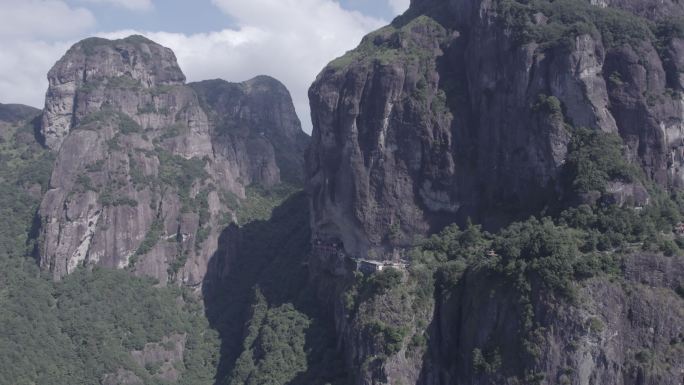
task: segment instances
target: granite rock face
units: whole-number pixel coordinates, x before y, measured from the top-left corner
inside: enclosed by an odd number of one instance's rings
[[[127,370],[119,369],[116,373],[110,374],[105,375],[102,380],[102,385],[143,385],[144,383],[136,374],[132,372]]]
[[[214,81],[223,85],[209,93],[203,85],[187,85],[171,51],[137,35],[121,40],[87,39],[73,46],[49,73],[50,85],[43,114],[42,132],[46,145],[58,153],[49,188],[39,212],[41,221],[39,258],[42,267],[50,270],[57,279],[86,263],[128,270],[157,278],[162,282],[176,281],[192,286],[200,285],[207,271],[207,265],[217,248],[219,233],[233,220],[240,200],[245,197],[245,187],[258,184],[267,187],[281,183],[281,170],[288,170],[290,178],[302,180],[300,165],[276,157],[280,152],[301,158],[308,137],[302,132],[287,89],[275,80],[260,78],[241,84]],[[225,133],[228,126],[238,133]]]
[[[596,20],[613,17],[616,11],[634,30],[617,39],[609,31],[565,32],[563,38],[547,38],[545,32],[557,25],[558,14],[528,11],[521,24],[503,7],[516,1],[435,1],[414,1],[409,11],[390,25],[367,36],[357,49],[330,63],[320,74],[310,90],[313,122],[313,143],[307,159],[309,188],[313,198],[312,228],[320,237],[341,239],[348,254],[361,256],[380,255],[411,244],[416,235],[427,235],[454,221],[463,223],[468,217],[492,229],[559,203],[568,197],[563,187],[562,172],[573,127],[583,127],[620,134],[628,148],[627,157],[652,180],[669,189],[683,185],[682,160],[683,107],[681,98],[682,40],[678,35],[654,36],[643,19],[623,11],[585,5]],[[608,3],[660,21],[661,13],[642,10],[643,1],[617,1]],[[680,3],[665,2],[675,15],[683,11]],[[643,191],[640,185],[625,190]]]
[[[446,289],[437,285],[427,298],[420,299],[413,294],[380,294],[351,308],[345,298],[349,292],[349,279],[335,274],[336,266],[317,258],[311,258],[312,278],[318,287],[318,295],[335,316],[335,324],[351,383],[361,385],[398,383],[428,385],[467,384],[558,384],[587,385],[599,383],[629,385],[681,384],[684,361],[684,310],[682,294],[684,270],[684,258],[635,253],[624,258],[619,278],[605,276],[593,278],[577,284],[577,300],[573,303],[534,286],[530,304],[522,303],[516,285],[505,277],[505,273],[474,269],[466,271],[456,286]],[[531,340],[522,341],[518,336],[523,326],[526,306],[533,310],[531,321],[536,327]],[[377,324],[387,330],[400,331],[399,338],[391,340],[395,347],[388,349],[388,338],[378,338]]]
[[[245,82],[237,84],[218,79],[188,84],[197,94],[203,107],[208,113],[215,137],[216,151],[231,159],[239,168],[242,175],[249,176],[249,183],[260,183],[264,185],[272,185],[284,181],[290,183],[303,184],[304,159],[302,155],[309,143],[309,137],[302,130],[288,91],[282,83],[268,76],[260,76]],[[242,148],[230,148],[231,143],[240,143]],[[241,154],[247,154],[248,158],[244,158]]]
[[[542,348],[533,359],[516,335],[522,328],[524,308],[502,275],[473,269],[466,271],[455,288],[445,291],[437,285],[417,306],[410,294],[377,295],[359,305],[349,301],[360,282],[348,256],[381,260],[392,259],[423,236],[434,234],[447,224],[473,222],[494,230],[514,221],[577,203],[591,203],[601,199],[605,204],[643,206],[651,199],[644,184],[652,183],[675,193],[684,182],[684,127],[682,35],[661,33],[669,18],[684,15],[682,3],[666,1],[582,1],[413,0],[410,9],[390,25],[366,36],[358,48],[328,64],[309,90],[314,130],[307,158],[307,185],[311,198],[311,224],[315,242],[344,246],[341,250],[313,252],[308,265],[322,302],[330,308],[348,371],[355,384],[619,384],[630,385],[681,384],[683,366],[682,258],[640,254],[625,256],[618,280],[604,276],[578,282],[577,304],[540,289],[530,293],[535,345]],[[625,143],[625,158],[642,173],[646,182],[610,180],[602,192],[594,191],[577,198],[564,180],[570,142],[579,127],[617,135]],[[556,7],[588,13],[596,24],[589,28],[563,29]],[[400,341],[388,355],[387,341]],[[430,311],[417,311],[434,298]]]

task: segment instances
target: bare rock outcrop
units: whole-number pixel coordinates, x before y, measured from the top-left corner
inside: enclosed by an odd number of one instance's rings
[[[58,279],[82,265],[94,264],[114,268],[126,268],[138,274],[155,277],[162,283],[173,281],[196,287],[203,281],[209,261],[216,250],[221,230],[235,219],[235,212],[249,185],[258,184],[267,187],[281,183],[283,173],[293,180],[303,180],[301,165],[277,154],[301,158],[308,138],[302,131],[287,90],[276,80],[259,78],[238,85],[216,80],[221,86],[209,96],[201,85],[187,86],[171,51],[138,35],[121,40],[88,39],[74,45],[50,72],[42,129],[46,144],[57,153],[49,190],[43,199],[40,210],[40,264]],[[240,134],[224,133],[236,129]]]
[[[116,373],[108,374],[103,377],[102,381],[102,385],[143,385],[144,383],[136,374],[130,371],[122,369],[119,369]]]
[[[359,47],[326,66],[310,89],[313,123],[313,143],[307,159],[313,230],[320,237],[341,239],[348,254],[360,256],[381,255],[413,243],[414,237],[433,233],[452,221],[464,223],[467,217],[492,229],[556,205],[569,197],[562,176],[573,126],[620,134],[628,149],[627,157],[651,180],[666,188],[680,187],[684,182],[683,134],[684,110],[681,100],[682,39],[677,33],[653,32],[643,17],[610,7],[614,5],[661,22],[660,16],[633,10],[630,4],[643,4],[637,1],[610,2],[608,9],[578,1],[535,9],[536,3],[493,1],[415,1],[407,13],[388,26],[366,36]],[[563,22],[565,17],[589,17],[596,23],[585,30],[568,28]],[[647,200],[640,185],[621,187],[621,192],[633,191],[636,199]],[[671,7],[681,14],[682,4],[665,2]]]
[[[580,201],[641,208],[651,199],[647,185],[678,193],[684,179],[684,125],[682,36],[668,18],[684,16],[682,3],[667,1],[581,1],[413,0],[410,9],[393,23],[365,37],[358,48],[328,64],[309,90],[314,128],[311,147],[307,155],[307,185],[311,198],[311,223],[314,239],[324,245],[342,245],[343,249],[313,251],[308,265],[322,302],[329,306],[352,382],[359,385],[386,383],[425,384],[619,384],[630,385],[681,384],[684,367],[683,353],[682,258],[647,254],[610,257],[622,260],[622,272],[576,281],[576,303],[531,285],[530,302],[523,302],[504,272],[477,268],[466,270],[455,288],[446,290],[437,283],[417,304],[400,281],[396,295],[368,296],[361,283],[388,280],[388,275],[359,279],[352,259],[388,259],[453,222],[464,224],[469,220],[494,230],[531,215],[552,214]],[[565,180],[571,143],[580,128],[611,135],[624,143],[623,157],[637,170],[640,180],[608,180],[604,189],[578,197]],[[537,326],[526,342],[515,337],[527,322]],[[434,298],[434,307],[423,314],[420,308]],[[424,273],[419,267],[402,275]],[[356,289],[365,301],[354,302]]]
[[[140,36],[134,36],[123,40],[111,41],[99,38],[87,39],[72,47],[62,60],[57,63],[48,74],[49,86],[46,96],[42,133],[48,146],[53,149],[58,149],[72,128],[80,124],[81,120],[90,114],[100,110],[104,105],[120,109],[131,115],[137,114],[137,100],[126,97],[138,89],[149,90],[164,86],[183,85],[185,77],[177,64],[173,52]],[[162,126],[165,122],[155,122],[157,127]]]
[[[242,83],[231,83],[218,79],[188,84],[197,94],[203,107],[208,114],[215,138],[215,150],[239,166],[241,174],[249,177],[249,182],[258,183],[266,186],[284,182],[299,184],[303,183],[304,160],[302,155],[308,146],[309,138],[302,130],[288,91],[282,83],[268,76],[260,76]],[[235,149],[234,144],[242,146]]]
[[[484,384],[489,383],[514,384],[513,376],[524,368],[530,373],[528,381],[585,385],[596,383],[627,384],[661,384],[676,385],[680,383],[684,360],[682,340],[684,328],[684,308],[676,290],[684,270],[684,259],[649,255],[634,255],[626,258],[623,264],[624,280],[613,280],[606,277],[592,279],[582,284],[577,293],[582,302],[569,304],[541,293],[534,294],[534,322],[539,325],[530,344],[538,359],[530,359],[530,347],[524,347],[511,337],[521,328],[519,316],[523,310],[515,299],[515,290],[488,277],[468,274],[455,293],[438,299],[435,314],[440,314],[439,321],[433,323],[430,333],[443,337],[429,347],[431,365],[423,371],[419,384],[460,383]],[[488,370],[478,364],[474,355],[477,350],[494,366]]]

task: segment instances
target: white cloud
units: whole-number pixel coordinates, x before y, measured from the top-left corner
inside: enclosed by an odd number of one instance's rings
[[[95,18],[90,11],[83,8],[74,8],[62,1],[52,0],[0,0],[0,14],[2,18],[0,25],[0,39],[2,46],[0,53],[0,103],[20,103],[32,105],[37,107],[42,105],[47,86],[46,73],[71,44],[57,40],[70,40],[82,35],[95,25]]]
[[[410,0],[388,0],[390,7],[395,13],[400,14],[406,11],[408,8],[410,4]]]
[[[216,5],[235,20],[238,27],[209,33],[188,34],[161,32],[125,31],[97,34],[102,37],[118,38],[138,33],[174,50],[182,69],[190,81],[220,78],[235,82],[243,81],[262,74],[273,76],[283,82],[292,94],[296,109],[306,132],[311,130],[308,89],[316,76],[328,62],[357,46],[363,36],[369,32],[384,25],[385,21],[367,17],[357,12],[345,10],[334,0],[213,0]],[[35,41],[4,46],[0,56],[0,103],[16,102],[41,107],[47,86],[46,73],[73,42],[51,44]]]
[[[56,0],[0,0],[0,14],[2,18],[0,25],[0,37],[3,41],[3,52],[5,48],[5,42],[17,38],[62,38],[76,35],[95,25],[95,18],[89,10],[82,8],[73,8],[64,2]]]
[[[259,39],[254,38],[243,44],[227,47],[215,35],[208,45],[219,44],[223,49],[217,50],[207,46],[208,52],[214,52],[217,60],[202,62],[191,62],[185,54],[183,46],[176,48],[181,63],[191,78],[195,79],[195,69],[207,77],[221,77],[231,80],[242,80],[258,74],[268,74],[284,82],[291,92],[301,120],[307,131],[311,130],[308,89],[315,77],[328,62],[356,46],[365,34],[384,25],[384,21],[365,16],[358,12],[343,9],[338,2],[331,0],[211,0],[224,12],[234,18],[241,27],[238,32],[254,36],[254,30],[259,30]]]
[[[102,3],[109,4],[136,11],[144,11],[153,9],[153,4],[152,0],[80,0],[92,3]]]
[[[34,40],[9,40],[3,42],[2,53],[0,53],[0,103],[20,103],[42,108],[44,101],[44,96],[47,89],[47,72],[56,61],[61,57],[71,44],[63,42],[50,43]]]
[[[174,50],[182,69],[190,81],[195,81],[216,78],[237,82],[262,74],[273,76],[283,82],[291,92],[297,111],[305,130],[311,131],[308,89],[316,76],[328,62],[357,46],[363,36],[369,32],[384,25],[385,21],[367,17],[357,12],[345,10],[332,0],[213,0],[218,7],[237,21],[238,28],[209,33],[186,35],[177,33],[121,31],[102,35],[111,38],[121,37],[135,33],[140,33],[157,42]]]

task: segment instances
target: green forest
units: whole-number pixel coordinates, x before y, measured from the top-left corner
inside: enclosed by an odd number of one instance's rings
[[[579,195],[592,191],[605,195],[607,182],[617,181],[646,184],[653,201],[645,207],[629,204],[619,206],[606,199],[575,205],[569,204],[558,212],[513,223],[495,232],[484,231],[481,226],[469,222],[463,226],[454,224],[419,242],[410,252],[410,265],[406,279],[396,270],[390,269],[369,277],[357,273],[355,283],[347,289],[344,300],[351,315],[368,330],[381,354],[374,356],[377,364],[404,348],[408,357],[416,347],[427,348],[429,336],[426,326],[433,315],[430,311],[437,298],[458,297],[467,277],[487,280],[493,297],[501,287],[520,310],[515,322],[520,325],[516,335],[510,335],[522,348],[519,353],[533,360],[539,359],[545,345],[539,335],[545,331],[538,318],[540,301],[551,298],[555,306],[577,306],[585,300],[579,294],[585,282],[595,277],[623,283],[623,263],[625,258],[637,254],[675,256],[684,252],[684,237],[675,230],[684,219],[684,197],[679,193],[668,194],[650,182],[623,158],[624,145],[617,135],[577,128],[573,133],[564,175],[569,190]],[[493,348],[486,352],[478,348],[472,352],[472,366],[476,372],[496,373],[502,366],[500,352]],[[684,340],[672,340],[669,347],[674,355],[684,354]],[[589,330],[601,330],[605,326],[597,317],[589,321]],[[373,307],[391,306],[392,312],[390,316],[373,312]],[[684,299],[684,280],[672,292]],[[525,383],[540,383],[544,378],[530,374]],[[660,360],[670,363],[673,357],[665,355]],[[645,351],[651,358],[655,352]]]
[[[7,166],[0,169],[0,209],[5,220],[0,227],[0,384],[100,384],[102,379],[123,369],[150,385],[167,383],[158,374],[164,362],[141,366],[132,357],[131,352],[143,350],[146,344],[160,343],[166,337],[178,334],[187,336],[182,361],[171,363],[180,375],[176,383],[185,385],[286,383],[297,379],[324,383],[341,375],[339,361],[334,350],[334,339],[305,287],[305,271],[302,264],[308,252],[309,234],[307,200],[294,186],[284,185],[268,190],[258,187],[249,188],[245,201],[234,198],[243,242],[236,271],[238,275],[204,288],[205,303],[191,290],[173,286],[162,287],[153,279],[134,277],[129,272],[102,268],[83,268],[57,282],[40,270],[32,256],[35,240],[29,237],[41,196],[47,189],[54,158],[35,139],[33,124],[6,127],[0,146],[0,157]],[[175,171],[179,178],[193,178],[197,171],[190,168],[180,168]],[[282,273],[291,278],[283,282]]]
[[[211,329],[204,315],[203,305],[195,295],[176,287],[161,287],[153,280],[134,277],[127,272],[104,269],[82,269],[57,283],[40,270],[31,256],[34,245],[29,237],[41,194],[47,190],[53,159],[52,155],[35,140],[34,123],[5,126],[0,143],[0,210],[4,220],[0,222],[0,361],[0,384],[97,384],[107,375],[122,369],[129,370],[149,384],[162,384],[155,376],[157,367],[141,367],[133,361],[129,352],[143,349],[146,343],[162,342],[163,337],[175,334],[186,334],[184,359],[177,369],[181,374],[179,384],[213,384],[219,357],[217,332]]]

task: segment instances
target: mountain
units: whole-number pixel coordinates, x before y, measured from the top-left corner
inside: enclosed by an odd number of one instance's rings
[[[301,260],[290,264],[288,258],[304,258],[309,241],[305,195],[298,193],[304,180],[303,154],[310,138],[301,130],[288,90],[275,79],[263,76],[237,84],[216,80],[187,84],[172,52],[140,36],[120,40],[88,39],[74,45],[49,73],[50,86],[44,111],[17,105],[0,105],[0,214],[0,334],[0,384],[213,384],[223,380],[228,346],[241,345],[240,333],[249,316],[249,303],[256,280],[269,265],[292,265],[301,274]],[[275,325],[291,316],[309,317],[284,308],[270,324]],[[232,326],[238,330],[233,341],[223,341]],[[270,269],[269,281],[287,269]],[[292,207],[283,214],[274,206]],[[223,292],[232,280],[235,290]],[[220,322],[232,316],[227,327]],[[38,263],[29,258],[34,252]]]
[[[281,82],[266,76],[260,76],[240,84],[229,83],[220,79],[188,84],[197,94],[215,129],[215,135],[229,137],[217,143],[228,144],[233,142],[244,143],[245,149],[240,150],[252,158],[240,164],[245,169],[242,173],[246,175],[252,173],[252,179],[266,185],[278,183],[282,180],[288,183],[300,185],[304,182],[304,164],[303,155],[309,143],[309,137],[302,131],[300,122],[294,109],[289,92]],[[266,163],[269,167],[262,170],[255,168]],[[221,149],[224,153],[230,149]]]
[[[127,272],[102,269],[82,269],[59,282],[55,282],[42,275],[36,263],[28,257],[36,242],[36,212],[48,187],[56,155],[40,143],[41,111],[30,107],[17,105],[0,105],[0,214],[3,219],[0,227],[0,361],[4,369],[0,371],[0,384],[135,384],[182,380],[186,383],[211,383],[216,370],[218,351],[218,337],[210,328],[198,300],[192,295],[184,295],[176,288],[159,288],[154,280],[133,277]]]
[[[681,238],[682,136],[683,7],[678,2],[546,0],[413,0],[409,10],[389,25],[365,37],[358,47],[332,62],[319,75],[309,91],[314,129],[307,159],[307,188],[312,200],[311,222],[314,245],[309,265],[322,302],[334,316],[348,372],[354,384],[554,384],[676,384],[681,381],[684,317]]]
[[[302,132],[288,92],[280,82],[264,75],[238,84],[215,80],[187,84],[172,52],[138,35],[120,40],[88,39],[74,45],[50,72],[45,110],[0,105],[0,278],[0,383],[63,384],[356,384],[476,385],[563,384],[680,385],[684,368],[684,201],[682,179],[684,6],[671,0],[413,0],[408,11],[323,69],[309,90],[314,127],[311,139]]]
[[[40,247],[38,252],[41,266],[59,279],[84,264],[129,269],[135,273],[156,278],[161,282],[176,281],[195,287],[201,284],[207,271],[209,261],[218,247],[218,238],[222,228],[238,218],[237,212],[249,186],[273,187],[285,183],[303,183],[302,155],[309,138],[301,129],[288,91],[275,79],[261,77],[239,84],[216,80],[186,85],[184,76],[170,50],[140,36],[132,36],[123,40],[87,39],[74,45],[48,74],[49,85],[40,131],[46,145],[57,154],[49,188],[40,207]]]
[[[463,224],[468,216],[492,229],[570,199],[562,174],[572,133],[568,127],[584,127],[620,135],[627,145],[628,155],[654,181],[665,188],[681,186],[681,80],[679,74],[682,59],[680,29],[672,20],[654,21],[614,8],[602,8],[579,1],[542,2],[490,1],[419,1],[391,25],[367,36],[356,50],[335,61],[322,71],[310,91],[315,130],[309,168],[317,228],[324,234],[343,239],[347,251],[358,254],[410,244],[413,234],[429,234],[455,220]],[[641,185],[612,184],[607,189],[620,199],[648,200]],[[633,9],[630,2],[616,2],[617,6]]]

